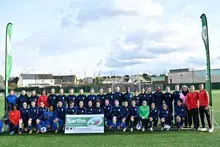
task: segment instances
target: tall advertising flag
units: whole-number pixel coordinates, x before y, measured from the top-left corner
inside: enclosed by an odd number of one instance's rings
[[[5,98],[7,97],[8,93],[8,80],[9,80],[12,68],[12,60],[11,45],[12,28],[12,23],[8,23],[6,29],[5,47]],[[6,99],[5,101],[5,110],[6,108]]]
[[[205,14],[202,14],[200,18],[201,18],[202,26],[202,33],[201,33],[203,41],[205,46],[206,56],[206,90],[208,91],[210,100],[210,105],[212,109],[213,104],[212,99],[211,84],[211,75],[210,60],[209,44],[208,28],[207,18]],[[213,119],[213,115],[211,110],[212,119]]]

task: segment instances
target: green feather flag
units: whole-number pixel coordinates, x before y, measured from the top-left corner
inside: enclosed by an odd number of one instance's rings
[[[11,45],[12,28],[12,23],[8,23],[6,28],[6,32],[5,47],[5,97],[7,97],[8,93],[8,80],[9,80],[12,68],[12,60]],[[5,102],[5,110],[6,108],[6,100]]]
[[[210,104],[211,108],[213,110],[212,94],[211,87],[211,74],[210,59],[209,44],[208,28],[207,18],[205,14],[202,14],[200,18],[201,18],[202,26],[202,38],[205,46],[206,56],[206,85],[205,87],[209,94],[210,101],[209,106]],[[213,119],[214,120],[212,111],[211,111],[212,121],[212,123],[214,122]]]

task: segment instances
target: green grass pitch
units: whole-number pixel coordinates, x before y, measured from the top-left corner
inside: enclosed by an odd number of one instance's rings
[[[19,135],[9,136],[8,134],[4,133],[0,135],[0,147],[16,147],[20,146],[29,147],[38,147],[42,146],[55,147],[73,147],[71,146],[79,147],[77,146],[86,147],[119,147],[123,146],[128,147],[144,147],[148,146],[155,147],[188,147],[186,146],[201,147],[206,146],[219,147],[220,143],[220,129],[215,129],[213,133],[188,131],[181,131],[179,132],[175,131],[163,132],[159,131],[151,132],[107,132],[104,134],[87,134],[73,135],[55,134],[51,133],[43,134],[31,134],[33,135],[24,134],[20,136]],[[213,91],[214,110],[215,108],[214,114],[216,122],[220,123],[220,91]],[[3,113],[3,100],[1,97],[0,102],[0,115],[4,114]]]

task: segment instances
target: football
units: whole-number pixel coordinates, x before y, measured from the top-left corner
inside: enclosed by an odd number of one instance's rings
[[[46,127],[42,127],[41,129],[41,133],[45,133],[47,130],[47,128]]]

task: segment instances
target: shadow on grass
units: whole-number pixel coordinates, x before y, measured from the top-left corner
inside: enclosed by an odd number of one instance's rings
[[[179,131],[175,130],[164,131],[158,130],[156,130],[152,132],[148,131],[143,132],[139,131],[130,132],[130,131],[125,132],[119,131],[105,131],[105,133],[103,134],[68,134],[58,133],[56,134],[52,132],[50,132],[43,134],[38,134],[34,133],[30,135],[28,133],[24,133],[21,135],[16,134],[12,135],[8,135],[10,134],[6,132],[0,134],[0,136],[8,136],[15,137],[13,136],[19,137],[17,136],[24,137],[28,136],[30,137],[34,136],[35,137],[53,137],[60,136],[58,137],[75,136],[98,136],[96,137],[101,136],[124,135],[154,135],[171,134],[175,134],[175,135],[180,133],[189,134],[195,134],[208,133],[206,132],[201,132],[189,130],[183,130]]]

